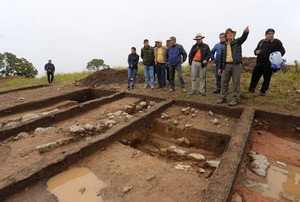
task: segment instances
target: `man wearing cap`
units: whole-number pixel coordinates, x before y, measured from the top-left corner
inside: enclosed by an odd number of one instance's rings
[[[221,96],[217,103],[220,104],[226,102],[226,98],[227,96],[230,78],[232,77],[233,83],[233,98],[229,105],[229,106],[233,106],[237,105],[240,100],[240,75],[242,71],[242,45],[246,40],[248,36],[249,32],[249,27],[247,26],[244,31],[241,37],[235,39],[236,32],[229,28],[225,31],[226,44],[223,45],[221,49],[221,64],[218,70],[220,76],[222,72],[221,81]]]
[[[262,75],[263,75],[264,80],[262,86],[260,90],[260,96],[265,96],[266,92],[268,89],[272,74],[271,64],[269,60],[269,58],[270,54],[276,51],[282,52],[281,53],[282,57],[285,53],[285,50],[280,40],[274,38],[275,30],[271,28],[270,28],[266,30],[265,35],[265,39],[262,39],[258,44],[255,50],[254,49],[254,53],[257,57],[256,64],[253,70],[251,81],[249,88],[249,92],[255,92],[255,89]]]
[[[219,36],[220,42],[216,44],[215,45],[211,51],[211,60],[215,62],[215,72],[216,84],[216,88],[214,92],[216,94],[220,94],[221,90],[221,76],[219,76],[218,71],[218,70],[220,66],[221,54],[221,48],[224,43],[225,45],[225,33],[220,33]]]
[[[196,44],[192,46],[192,47],[189,54],[189,63],[192,67],[191,66],[192,86],[192,90],[190,94],[194,96],[196,89],[196,84],[198,73],[199,71],[200,73],[199,90],[201,95],[204,96],[206,95],[206,67],[211,55],[209,46],[201,41],[206,37],[202,36],[199,32],[194,39],[195,41],[196,39]]]
[[[180,86],[183,92],[187,92],[186,91],[184,87],[185,84],[183,79],[182,68],[181,64],[185,62],[187,58],[187,54],[182,45],[176,43],[176,39],[173,35],[171,38],[170,36],[170,46],[167,50],[166,55],[167,64],[169,65],[170,71],[170,81],[171,87],[170,92],[174,91],[175,89],[175,81],[174,83],[175,75],[175,71],[176,69],[178,74],[180,85]]]
[[[155,62],[156,67],[156,71],[159,87],[160,88],[164,88],[166,85],[166,64],[165,66],[166,60],[165,55],[167,50],[165,46],[162,46],[162,42],[161,40],[157,40],[156,43],[156,47],[154,48]]]
[[[144,88],[151,86],[151,89],[154,89],[154,63],[155,65],[154,56],[154,48],[149,45],[149,41],[150,40],[146,39],[144,41],[144,46],[141,50],[141,57],[143,60],[144,69],[145,83]]]

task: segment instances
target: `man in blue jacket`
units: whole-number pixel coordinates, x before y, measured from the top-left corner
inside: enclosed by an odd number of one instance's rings
[[[48,82],[50,85],[53,81],[54,77],[55,67],[52,63],[52,61],[53,60],[49,59],[47,64],[46,64],[44,68],[47,74]]]
[[[175,75],[175,70],[177,70],[180,86],[183,92],[187,92],[186,91],[184,87],[185,84],[183,79],[182,68],[181,64],[185,62],[187,58],[187,54],[182,45],[176,43],[176,39],[173,35],[171,38],[170,36],[170,45],[168,49],[167,48],[166,56],[167,64],[169,65],[170,71],[170,81],[171,87],[170,92],[173,92],[175,89],[175,81],[174,83]]]
[[[221,90],[221,76],[218,75],[218,70],[220,66],[221,56],[221,48],[222,46],[225,42],[225,33],[220,33],[219,36],[220,42],[216,44],[215,45],[211,51],[211,60],[215,62],[215,72],[216,84],[216,88],[214,92],[215,94],[219,94]]]

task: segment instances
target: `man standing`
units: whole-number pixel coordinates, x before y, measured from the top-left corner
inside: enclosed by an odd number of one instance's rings
[[[138,69],[139,56],[140,55],[136,54],[136,49],[137,48],[133,47],[131,49],[131,54],[128,55],[128,62],[129,66],[128,71],[128,90],[130,90],[130,84],[131,78],[133,78],[132,87],[133,90],[135,86],[136,77]]]
[[[49,59],[47,64],[46,64],[44,68],[47,74],[48,82],[50,85],[53,81],[54,77],[55,67],[52,63],[52,61],[53,60]]]
[[[174,83],[175,77],[175,71],[176,69],[178,74],[180,85],[180,86],[183,92],[186,92],[184,85],[185,84],[183,79],[182,68],[181,64],[184,63],[187,58],[187,54],[182,45],[176,43],[176,39],[173,35],[171,38],[170,36],[170,46],[167,50],[166,56],[167,64],[169,65],[170,71],[170,81],[171,87],[170,92],[173,92],[175,89],[175,81]]]
[[[144,41],[144,46],[141,50],[141,57],[143,60],[144,69],[145,83],[144,88],[151,87],[151,89],[154,89],[154,63],[155,65],[154,56],[154,48],[149,45],[149,41],[150,40],[146,39]]]
[[[167,75],[167,79],[170,84],[170,73],[169,69],[170,69],[168,64],[166,64]],[[170,45],[170,40],[168,40],[170,39],[166,40],[166,48],[168,49]]]
[[[209,61],[210,57],[210,50],[209,46],[201,41],[206,37],[202,36],[199,32],[194,39],[195,41],[196,39],[196,44],[192,46],[192,47],[189,54],[189,63],[192,67],[191,66],[192,86],[192,90],[190,94],[194,96],[196,89],[196,84],[198,73],[199,71],[200,73],[199,90],[201,95],[204,96],[206,95],[206,70],[207,62]]]
[[[157,40],[156,43],[156,47],[154,48],[155,58],[156,72],[158,80],[159,88],[164,88],[166,85],[166,64],[165,66],[166,60],[165,56],[166,54],[166,47],[162,46],[162,42],[161,40]]]
[[[220,42],[216,44],[215,45],[213,49],[211,51],[211,60],[215,62],[215,72],[216,84],[216,88],[214,92],[216,94],[220,94],[221,90],[221,77],[218,73],[218,69],[220,68],[221,54],[221,48],[222,46],[225,42],[225,33],[220,33],[219,36]]]
[[[280,40],[274,38],[275,30],[271,28],[270,28],[266,30],[265,35],[265,39],[262,39],[258,44],[255,50],[254,49],[254,53],[257,57],[256,64],[253,70],[251,81],[249,88],[249,92],[255,92],[255,89],[262,75],[263,75],[264,80],[262,86],[260,90],[260,96],[265,96],[266,92],[268,89],[272,74],[271,64],[269,60],[269,58],[270,54],[276,51],[282,52],[281,53],[282,57],[285,53],[285,50]]]
[[[249,32],[249,27],[247,26],[244,30],[243,35],[239,38],[235,39],[236,32],[229,28],[225,31],[225,35],[226,43],[222,46],[221,51],[221,64],[218,70],[220,76],[222,70],[221,87],[221,98],[216,102],[219,104],[226,102],[226,100],[230,78],[232,77],[233,83],[234,88],[233,99],[229,104],[229,106],[233,106],[237,105],[240,100],[240,75],[242,71],[242,45],[246,40],[248,36]]]

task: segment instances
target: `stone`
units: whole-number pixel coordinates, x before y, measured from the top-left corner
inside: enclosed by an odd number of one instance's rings
[[[127,193],[134,187],[130,185],[128,186],[123,189],[123,193]]]
[[[138,104],[140,105],[144,108],[148,107],[147,106],[147,102],[143,101],[142,101]]]
[[[14,117],[12,118],[7,121],[7,123],[12,122],[20,122],[22,119],[22,117]]]
[[[105,126],[107,126],[111,124],[114,125],[118,123],[114,120],[106,120],[104,123]]]
[[[22,139],[20,138],[25,138],[29,137],[29,134],[26,132],[22,132],[20,133],[15,137],[12,139],[16,141],[17,140]]]
[[[107,117],[114,116],[114,114],[113,113],[109,113],[108,112]]]
[[[198,170],[199,173],[205,173],[206,171],[204,170],[206,169],[200,168]]]
[[[148,109],[152,106],[148,105],[147,108]]]
[[[194,125],[190,124],[187,124],[186,123],[185,128],[190,128]]]
[[[94,130],[94,129],[93,125],[89,124],[85,124],[83,127],[85,130],[90,131]]]
[[[300,90],[296,90],[295,92],[299,94],[300,94]]]
[[[177,141],[179,144],[184,144],[188,146],[192,145],[191,144],[189,140],[185,137],[180,137],[182,138],[178,138]]]
[[[57,140],[56,141],[57,145],[60,145],[58,146],[62,145],[66,145],[73,141],[75,139],[72,137],[70,138],[61,138]]]
[[[125,116],[129,114],[125,112],[124,112],[123,111],[122,116]]]
[[[108,117],[110,119],[112,119],[116,117],[113,115]]]
[[[189,115],[187,114],[189,114],[191,109],[189,108],[191,107],[186,107],[188,108],[182,108],[182,113]]]
[[[175,165],[175,168],[179,170],[183,170],[186,171],[190,169],[191,169],[193,168],[189,165],[184,165],[179,163]]]
[[[80,135],[84,133],[85,131],[85,129],[77,124],[73,125],[72,125],[69,130],[71,134],[76,135]]]
[[[210,112],[209,110],[208,115],[213,116],[214,116],[214,114],[211,110]]]
[[[300,127],[296,127],[296,131],[300,131]]]
[[[126,119],[130,119],[134,117],[133,116],[129,114],[125,116]]]
[[[256,152],[251,151],[247,153],[250,159],[250,164],[248,166],[249,169],[255,173],[260,176],[265,177],[267,176],[267,171],[270,166],[270,165],[267,159],[264,155],[256,153]]]
[[[228,118],[224,118],[224,121],[228,121],[230,119]]]
[[[22,101],[26,99],[24,97],[20,97],[19,96],[18,101]]]
[[[143,105],[142,107],[139,103],[137,106],[136,104],[136,109],[137,111],[141,111],[143,109]]]
[[[121,116],[123,112],[122,111],[118,111],[112,114],[115,116]]]
[[[57,142],[52,142],[44,144],[43,144],[36,147],[36,150],[40,152],[41,153],[48,152],[58,147],[58,146]]]
[[[186,158],[186,151],[179,149],[175,146],[169,146],[171,147],[167,148],[167,155],[171,157],[175,157]]]
[[[45,128],[41,127],[37,127],[39,128],[36,128],[33,135],[41,135],[49,131],[49,130],[53,130],[55,128],[53,127],[49,127]]]
[[[219,166],[220,162],[220,160],[210,160],[206,161],[207,165],[211,167],[216,168]]]
[[[39,117],[38,115],[34,113],[29,113],[31,114],[27,114],[22,117],[22,122],[25,122],[30,120],[35,119]]]
[[[98,132],[103,132],[106,128],[104,124],[102,123],[101,123],[97,125],[96,130]]]
[[[176,127],[178,124],[179,124],[177,120],[174,120],[173,123]]]
[[[9,122],[4,125],[6,127],[14,127],[20,123],[18,122]]]
[[[188,153],[188,158],[193,160],[200,161],[205,160],[205,156],[201,154],[197,153],[190,153],[189,155]]]
[[[161,115],[161,119],[167,119],[171,117],[166,113],[162,113]]]
[[[243,202],[243,200],[241,196],[237,193],[235,193],[232,195],[232,199],[231,202]]]
[[[41,113],[41,115],[46,116],[50,114],[53,114],[59,112],[59,109],[57,108],[55,109],[54,109],[50,111],[48,111]]]
[[[129,114],[131,114],[135,112],[135,106],[129,105],[128,105],[124,107],[124,111]]]
[[[154,101],[150,101],[149,104],[151,106],[153,106],[157,103]]]
[[[220,123],[218,119],[216,118],[212,120],[213,125],[219,125]]]
[[[159,153],[160,150],[156,147],[152,145],[147,144],[143,146],[144,148],[145,149],[150,152],[155,153]]]
[[[259,183],[258,183],[254,181],[249,179],[245,179],[247,180],[242,181],[242,184],[247,187],[251,188],[255,188],[260,190],[264,192],[270,190],[271,188],[271,186],[267,184]]]
[[[284,163],[279,161],[276,161],[276,163],[280,166],[278,167],[286,168],[287,166],[288,165]]]
[[[150,180],[157,178],[155,177],[157,176],[153,175],[151,176],[146,179],[148,181],[152,181]]]

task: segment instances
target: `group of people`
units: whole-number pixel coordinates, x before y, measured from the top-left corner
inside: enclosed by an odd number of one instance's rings
[[[158,88],[165,88],[167,79],[170,84],[170,90],[172,93],[175,89],[175,71],[177,71],[180,87],[183,92],[186,92],[182,69],[182,65],[187,59],[191,68],[191,90],[190,95],[195,95],[197,87],[197,79],[199,76],[199,92],[201,96],[206,96],[206,72],[208,60],[215,61],[215,69],[216,87],[213,93],[220,94],[220,99],[216,102],[219,104],[227,102],[227,97],[230,79],[232,78],[233,84],[233,99],[229,102],[229,106],[234,106],[238,104],[240,100],[240,77],[242,70],[242,45],[247,39],[249,32],[249,27],[246,27],[240,37],[236,38],[236,31],[229,28],[223,33],[219,35],[220,41],[211,50],[208,45],[203,42],[204,36],[197,33],[194,39],[196,42],[192,47],[188,55],[182,45],[178,44],[174,36],[170,37],[166,42],[166,46],[163,46],[161,40],[155,41],[155,47],[149,46],[149,40],[145,39],[143,48],[140,55],[143,61],[145,82],[144,88],[149,88],[154,89],[155,73],[157,77]],[[253,53],[257,56],[256,64],[253,70],[252,76],[249,88],[249,92],[253,93],[262,75],[264,79],[259,95],[264,97],[268,89],[271,77],[273,72],[271,68],[271,64],[268,57],[274,52],[279,51],[283,57],[285,50],[280,40],[274,38],[275,30],[270,28],[265,31],[265,38],[260,41]],[[128,90],[134,89],[138,67],[139,60],[139,56],[136,52],[136,48],[132,46],[131,51],[128,57]]]

